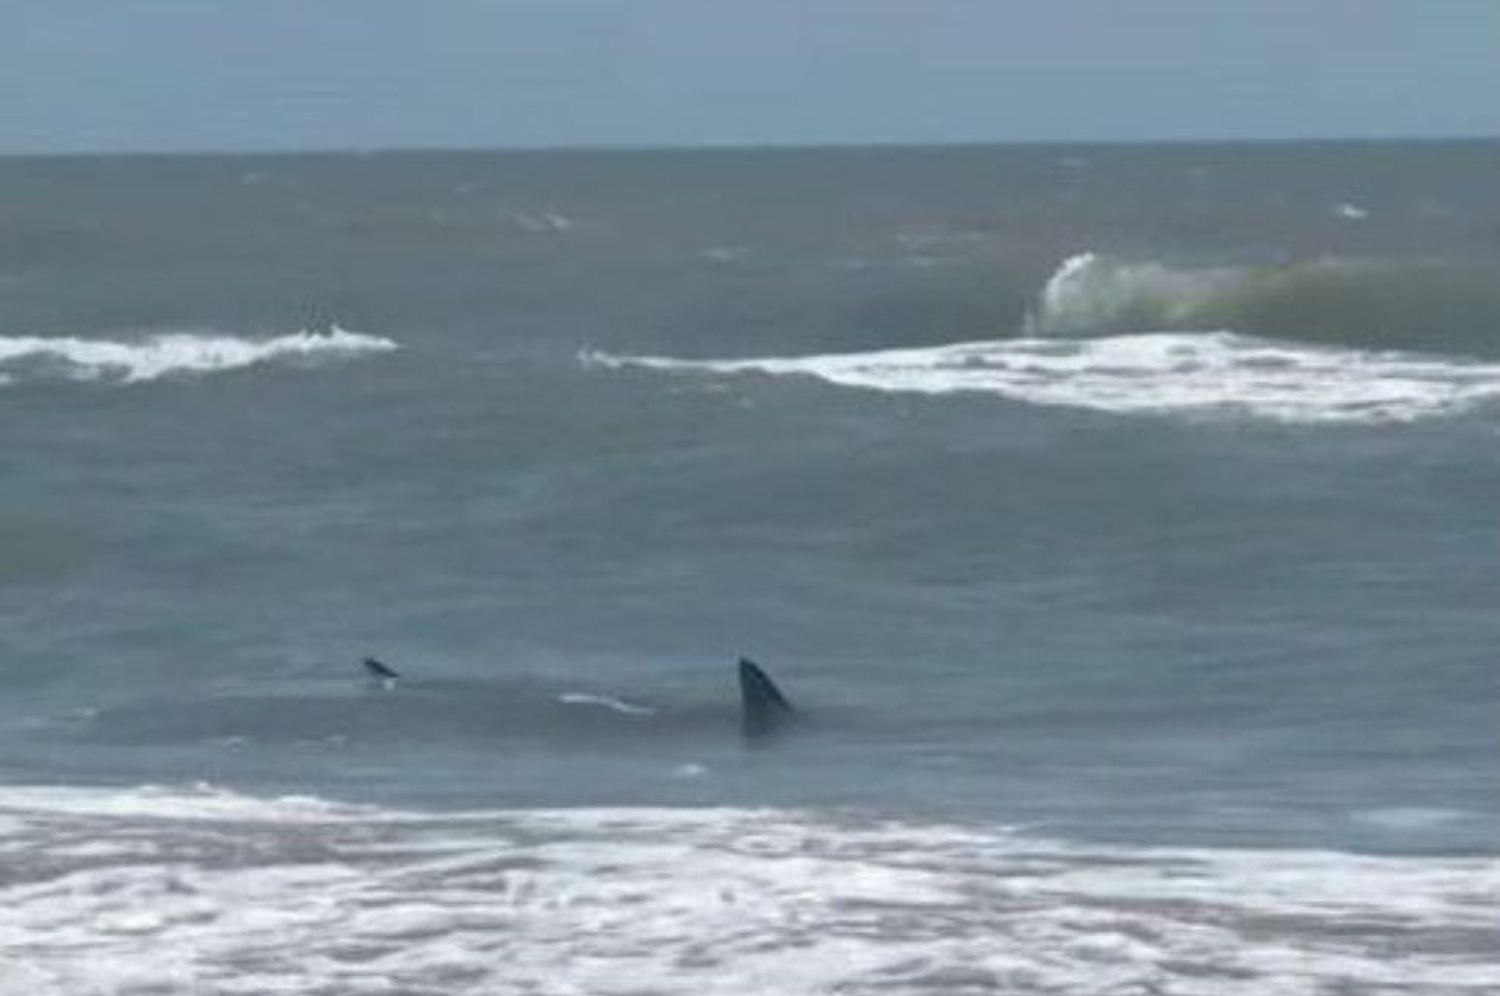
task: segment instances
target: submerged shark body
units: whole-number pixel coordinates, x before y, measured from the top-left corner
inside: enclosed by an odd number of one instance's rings
[[[232,741],[250,743],[331,741],[380,742],[455,740],[647,753],[662,745],[717,741],[738,722],[745,739],[760,742],[787,728],[797,716],[787,699],[759,666],[745,659],[739,663],[740,707],[738,715],[727,701],[718,704],[645,701],[589,691],[557,691],[527,680],[413,679],[370,657],[360,662],[375,687],[363,693],[347,686],[323,694],[223,696],[189,703],[155,703],[101,710],[87,723],[87,735],[128,743]]]

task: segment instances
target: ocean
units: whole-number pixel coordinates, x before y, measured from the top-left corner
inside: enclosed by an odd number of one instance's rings
[[[0,161],[0,994],[1133,994],[1253,996],[1495,993],[1500,901],[1500,142],[31,158]],[[740,733],[738,658],[759,661],[796,707],[795,724],[770,739]],[[364,674],[366,656],[400,672],[390,688]]]

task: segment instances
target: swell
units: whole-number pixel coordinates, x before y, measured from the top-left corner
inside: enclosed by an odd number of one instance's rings
[[[1392,348],[1500,356],[1500,268],[1480,264],[1425,261],[1380,261],[1327,257],[1278,265],[1185,267],[1157,261],[1135,261],[1085,252],[1067,259],[1048,279],[1026,321],[1026,332],[1033,335],[1077,336],[1142,331],[1184,331],[1196,329],[1230,329],[1250,336],[1377,349]]]

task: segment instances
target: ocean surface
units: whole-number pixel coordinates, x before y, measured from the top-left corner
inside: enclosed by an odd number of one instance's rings
[[[1384,144],[0,159],[0,994],[1137,994],[1494,994],[1500,980],[1500,142]],[[735,660],[760,661],[799,710],[795,726],[764,742],[741,736]],[[401,672],[393,688],[365,677],[366,655]]]

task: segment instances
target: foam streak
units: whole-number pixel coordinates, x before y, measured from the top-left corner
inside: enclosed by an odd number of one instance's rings
[[[353,332],[335,326],[325,332],[306,331],[260,340],[217,334],[172,333],[153,336],[137,341],[67,337],[0,337],[0,377],[9,382],[53,378],[81,381],[147,382],[166,377],[227,371],[278,360],[303,362],[397,349],[397,344],[389,339]]]
[[[1409,421],[1457,413],[1500,398],[1500,365],[1390,351],[1362,351],[1273,341],[1221,332],[1159,332],[1086,339],[1024,338],[861,353],[703,361],[647,356],[584,355],[585,363],[612,369],[633,367],[700,375],[758,374],[811,377],[840,386],[886,392],[928,394],[977,393],[1042,405],[1069,406],[1120,414],[1237,414],[1291,423],[1364,423]]]

